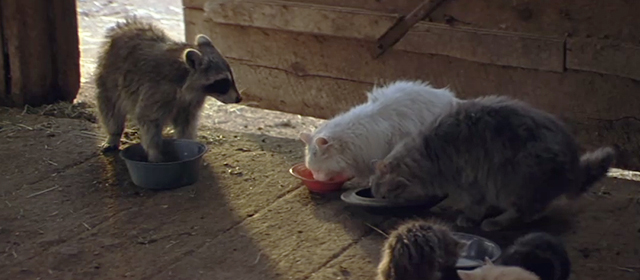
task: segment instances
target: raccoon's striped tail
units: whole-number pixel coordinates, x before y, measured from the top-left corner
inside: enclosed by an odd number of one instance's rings
[[[581,179],[580,184],[576,186],[577,188],[567,197],[574,198],[586,192],[591,186],[604,177],[605,177],[615,158],[615,151],[610,147],[603,147],[593,151],[582,155],[580,159],[580,169]]]

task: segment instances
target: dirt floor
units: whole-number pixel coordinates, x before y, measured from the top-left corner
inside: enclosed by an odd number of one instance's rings
[[[87,104],[93,104],[92,73],[104,29],[128,13],[135,13],[156,19],[174,38],[184,37],[180,0],[78,0],[81,37],[83,86],[76,105],[11,110],[0,108],[0,167],[0,279],[342,279],[373,279],[381,245],[385,237],[375,229],[387,232],[404,219],[435,215],[451,221],[453,214],[448,203],[430,212],[424,209],[408,211],[373,211],[349,206],[339,200],[338,194],[320,196],[311,194],[286,171],[291,165],[302,160],[302,142],[293,139],[301,130],[312,130],[321,120],[239,106],[223,106],[212,100],[208,100],[200,131],[201,139],[209,148],[198,184],[170,191],[152,192],[134,186],[122,161],[117,157],[103,156],[96,151],[103,137]],[[525,228],[493,234],[482,234],[505,246],[525,231],[542,230],[557,234],[565,241],[574,264],[572,280],[640,279],[640,182],[609,177],[593,189],[593,193],[572,204],[558,206],[545,218]],[[611,175],[638,180],[637,174],[617,170]],[[136,130],[127,130],[126,143],[137,142]]]
[[[152,192],[133,186],[123,162],[117,157],[102,156],[96,152],[102,138],[95,124],[85,119],[88,115],[65,112],[63,105],[56,109],[44,108],[23,111],[0,108],[0,175],[3,180],[0,196],[0,279],[372,279],[384,236],[373,228],[387,232],[404,219],[434,215],[447,219],[454,215],[447,203],[429,213],[424,209],[409,211],[372,211],[351,207],[340,201],[337,194],[321,196],[311,194],[286,172],[289,167],[302,159],[302,143],[294,139],[226,131],[208,126],[201,127],[200,138],[209,148],[199,181],[194,185],[170,191]],[[558,206],[545,218],[527,227],[494,234],[482,234],[505,246],[522,233],[533,230],[542,230],[558,234],[565,241],[574,265],[574,279],[640,279],[640,182],[609,178],[593,189],[593,193],[572,204]],[[137,141],[134,130],[127,133],[127,141]],[[45,115],[73,116],[77,118],[55,117]]]

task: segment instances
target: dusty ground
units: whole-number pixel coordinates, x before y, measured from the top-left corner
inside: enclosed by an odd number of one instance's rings
[[[402,219],[430,215],[428,211],[400,212],[368,211],[347,206],[335,195],[319,196],[311,194],[287,173],[288,167],[302,159],[302,143],[293,139],[233,132],[211,127],[202,127],[200,140],[210,146],[198,184],[171,191],[155,192],[142,190],[132,185],[122,160],[97,154],[97,146],[101,137],[95,124],[83,119],[60,118],[28,113],[49,111],[0,109],[0,175],[3,181],[0,197],[0,279],[372,279],[384,237],[370,226],[387,232]],[[595,187],[595,192],[573,204],[558,207],[546,218],[525,228],[493,234],[482,234],[504,245],[526,231],[543,230],[558,234],[566,242],[574,267],[574,279],[640,279],[640,182],[610,178]],[[446,204],[434,211],[434,215],[449,219],[453,214]],[[127,139],[135,141],[135,131],[130,131]]]
[[[372,279],[384,236],[370,226],[389,232],[401,219],[430,215],[428,211],[404,212],[372,212],[347,206],[335,195],[319,196],[311,194],[286,172],[288,167],[302,159],[302,144],[294,138],[300,130],[313,128],[320,120],[238,106],[222,106],[210,99],[200,132],[201,140],[209,146],[199,183],[173,191],[157,192],[145,191],[133,185],[121,159],[99,155],[96,148],[102,137],[88,112],[61,106],[16,110],[0,109],[0,177],[2,181],[0,194],[0,279]],[[557,207],[548,217],[526,228],[487,236],[504,246],[524,231],[545,230],[559,235],[567,244],[574,266],[574,279],[587,280],[618,279],[640,279],[640,182],[609,178],[594,188],[594,192],[573,204]],[[78,1],[83,55],[83,88],[78,100],[93,103],[92,75],[96,52],[105,27],[131,12],[155,18],[177,39],[183,36],[180,0],[99,0],[95,1]],[[435,215],[448,219],[453,213],[446,205],[434,211]],[[127,132],[127,141],[136,141],[136,130]],[[618,171],[616,175],[631,178],[636,174]]]

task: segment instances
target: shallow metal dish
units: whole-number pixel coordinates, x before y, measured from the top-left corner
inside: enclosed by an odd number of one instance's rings
[[[134,184],[143,188],[158,190],[164,190],[178,188],[196,183],[198,179],[203,155],[207,152],[207,147],[203,144],[193,140],[181,139],[163,139],[163,147],[171,148],[175,153],[175,157],[174,161],[168,162],[152,163],[147,161],[145,151],[139,142],[124,149],[120,152],[120,156],[125,162],[131,178]]]
[[[500,256],[502,252],[500,247],[494,242],[480,236],[458,232],[452,232],[455,238],[468,244],[464,248],[456,265],[456,269],[473,269],[484,265],[484,261],[485,257],[489,258],[494,263]]]
[[[352,205],[364,207],[381,208],[401,207],[418,206],[423,206],[426,208],[431,208],[443,201],[447,197],[435,197],[424,200],[404,201],[396,201],[374,198],[370,188],[361,188],[344,192],[341,196],[341,199],[345,202]]]

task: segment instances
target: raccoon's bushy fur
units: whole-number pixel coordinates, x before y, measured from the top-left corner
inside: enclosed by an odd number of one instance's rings
[[[241,97],[237,90],[230,66],[206,35],[197,35],[194,44],[174,41],[167,36],[165,32],[151,23],[139,19],[135,16],[131,16],[107,30],[106,41],[99,59],[96,82],[99,117],[108,134],[108,139],[104,145],[103,151],[118,150],[127,115],[131,116],[140,127],[141,142],[147,154],[149,161],[156,162],[162,161],[162,129],[169,122],[173,124],[177,138],[195,139],[199,113],[207,96],[211,96],[224,103],[237,103],[241,101]]]
[[[465,244],[457,240],[451,233],[450,229],[444,224],[435,220],[431,221],[416,220],[403,223],[394,231],[390,234],[383,247],[381,260],[379,264],[377,280],[439,280],[443,270],[454,268],[460,255],[461,250]]]

